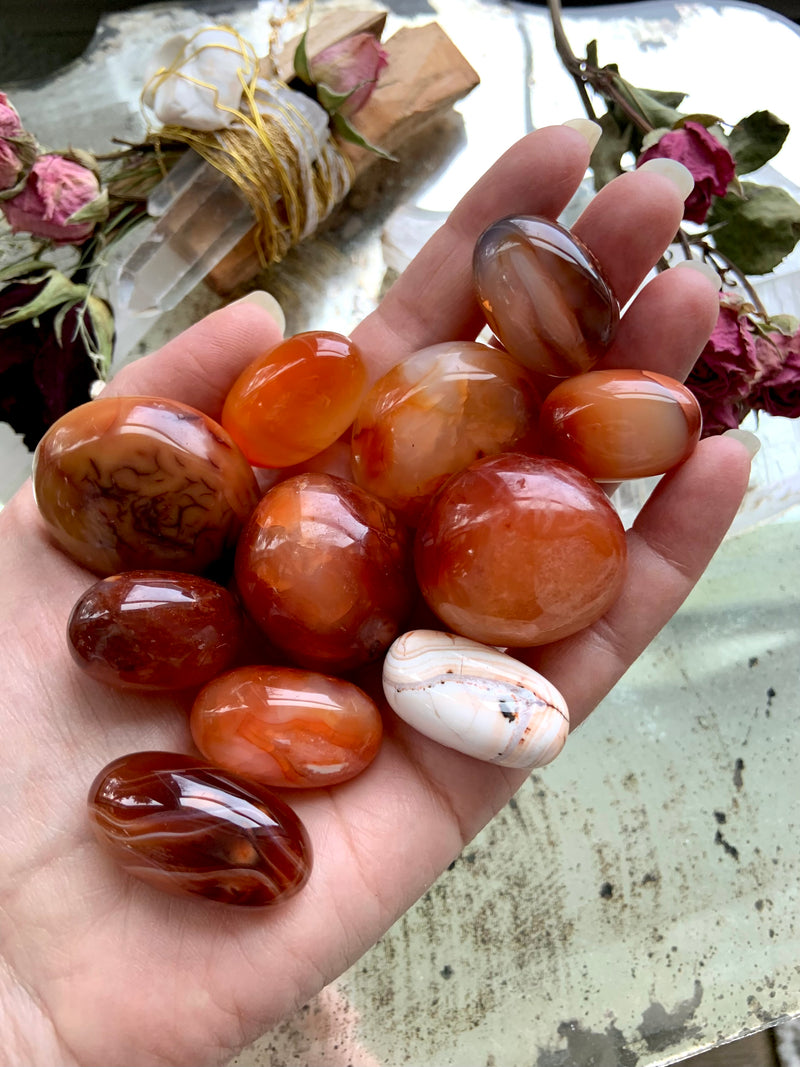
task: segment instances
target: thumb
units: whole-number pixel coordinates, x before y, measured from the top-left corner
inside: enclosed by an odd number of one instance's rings
[[[180,401],[205,412],[219,420],[225,397],[240,372],[250,363],[281,340],[283,324],[278,322],[279,306],[275,303],[275,316],[265,309],[259,298],[267,294],[253,294],[255,299],[244,298],[212,313],[171,340],[160,349],[123,367],[102,392],[103,396],[128,395],[152,395]]]

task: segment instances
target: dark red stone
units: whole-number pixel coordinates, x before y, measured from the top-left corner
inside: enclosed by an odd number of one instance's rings
[[[98,681],[125,688],[164,690],[201,686],[228,668],[236,658],[242,634],[242,617],[233,596],[219,584],[196,575],[164,571],[132,571],[97,581],[84,593],[72,610],[67,629],[69,649],[77,665]]]
[[[311,871],[311,848],[305,828],[291,808],[266,787],[196,759],[176,753],[151,751],[134,753],[114,760],[97,775],[88,796],[88,815],[99,841],[128,873],[165,892],[179,896],[200,897],[232,905],[262,908],[285,900],[301,889]]]

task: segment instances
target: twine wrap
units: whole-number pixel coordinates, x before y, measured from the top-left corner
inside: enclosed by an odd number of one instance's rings
[[[184,125],[164,125],[150,137],[158,143],[171,142],[185,144],[233,182],[251,208],[255,219],[254,240],[263,267],[281,260],[294,245],[312,233],[346,195],[352,180],[352,167],[330,136],[327,112],[312,98],[291,89],[279,79],[261,77],[253,49],[236,31],[228,27],[212,27],[231,36],[231,46],[197,43],[198,31],[172,63],[159,69],[148,82],[142,98],[151,97],[172,76],[212,95],[214,107],[220,112],[220,128],[212,130],[191,129]],[[182,69],[210,49],[232,52],[241,60],[235,71],[242,89],[239,105],[233,108],[221,101],[217,86]]]

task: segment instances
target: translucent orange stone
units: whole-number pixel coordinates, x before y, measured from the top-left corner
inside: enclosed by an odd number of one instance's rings
[[[99,842],[129,874],[168,894],[189,897],[202,897],[222,903],[250,907],[270,906],[292,897],[308,881],[313,857],[307,831],[295,813],[281,798],[261,784],[189,756],[169,752],[147,751],[121,756],[109,764],[96,776],[88,796],[88,818]]]
[[[511,450],[536,451],[540,399],[528,371],[505,352],[474,342],[447,342],[418,351],[394,367],[369,390],[357,414],[351,439],[353,474],[357,483],[382,499],[408,523],[415,526],[424,505],[450,475],[462,469],[478,457]]]
[[[699,439],[702,422],[700,406],[691,391],[678,381],[655,372],[635,370],[605,370],[590,372],[567,379],[549,393],[541,412],[543,451],[578,468],[596,480],[609,482],[661,474],[687,459]]]
[[[626,544],[622,523],[600,487],[585,475],[555,459],[508,453],[479,460],[451,478],[426,510],[417,533],[415,549],[416,571],[420,587],[430,607],[449,628],[462,635],[493,646],[521,646],[545,644],[578,631],[601,617],[618,596],[625,576]]]
[[[324,787],[342,783],[364,770],[377,754],[382,736],[382,720],[375,704],[361,689],[347,681],[314,672],[284,667],[250,666],[229,671],[205,686],[195,698],[190,721],[193,737],[200,752],[213,763],[276,787]]]
[[[239,650],[243,618],[231,593],[215,582],[197,575],[163,571],[131,571],[97,581],[77,601],[68,620],[68,646],[76,664],[94,679],[121,688],[164,690],[200,686],[230,667]]]
[[[276,647],[284,651],[296,664],[329,673],[351,669],[378,657],[396,637],[411,605],[413,580],[408,533],[388,507],[361,488],[341,478],[324,474],[306,474],[290,477],[265,494],[242,533],[236,553],[235,571],[238,588],[248,613]]]
[[[565,228],[550,220],[533,215],[504,218],[491,226],[479,237],[474,254],[474,276],[478,297],[488,323],[505,348],[530,369],[549,376],[564,377],[587,370],[603,355],[615,334],[619,318],[619,305],[593,254]]]
[[[260,497],[252,468],[225,430],[207,415],[177,401],[146,397],[102,397],[68,412],[41,438],[33,459],[33,484],[36,503],[52,537],[69,556],[103,577],[134,569],[164,569],[199,573],[206,570],[234,546],[243,523]]]
[[[244,370],[230,390],[223,407],[222,423],[252,464],[263,467],[281,468],[301,463],[327,448],[345,432],[353,421],[366,385],[366,371],[358,349],[347,337],[332,332],[310,331],[290,337],[265,353]]]

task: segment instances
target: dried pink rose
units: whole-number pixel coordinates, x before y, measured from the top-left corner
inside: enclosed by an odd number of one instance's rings
[[[318,85],[323,85],[337,95],[349,94],[346,99],[336,110],[346,118],[354,116],[364,105],[371,95],[380,74],[388,63],[388,55],[375,35],[368,33],[360,33],[344,39],[323,50],[310,63],[311,80]]]
[[[750,309],[738,295],[723,291],[720,295],[720,309],[717,322],[710,338],[685,383],[696,396],[703,410],[705,437],[716,431],[710,428],[718,423],[730,428],[734,413],[748,397],[759,374],[757,355],[756,332],[748,313]]]
[[[19,115],[14,107],[10,103],[6,94],[0,91],[0,137],[4,138],[9,137],[21,132],[22,126]]]
[[[98,178],[91,170],[72,160],[60,155],[41,155],[34,164],[24,187],[15,197],[0,202],[0,206],[14,232],[24,232],[60,243],[81,243],[91,235],[97,223],[107,212],[107,197],[100,189]]]
[[[0,139],[0,190],[12,189],[18,182],[23,173],[23,163],[13,145],[4,139]]]
[[[687,221],[701,223],[705,221],[713,196],[723,197],[735,173],[735,164],[730,152],[701,124],[690,120],[685,122],[682,128],[665,133],[656,143],[644,151],[637,160],[637,167],[649,160],[657,158],[667,158],[676,160],[688,168],[694,177],[695,185],[685,204],[684,217]]]
[[[762,411],[772,415],[793,418],[800,417],[800,330],[790,336],[774,332],[764,343],[777,358],[766,370],[755,389],[750,402],[753,410]]]
[[[37,155],[34,138],[24,131],[17,111],[10,103],[6,94],[0,91],[0,200],[18,194]]]

